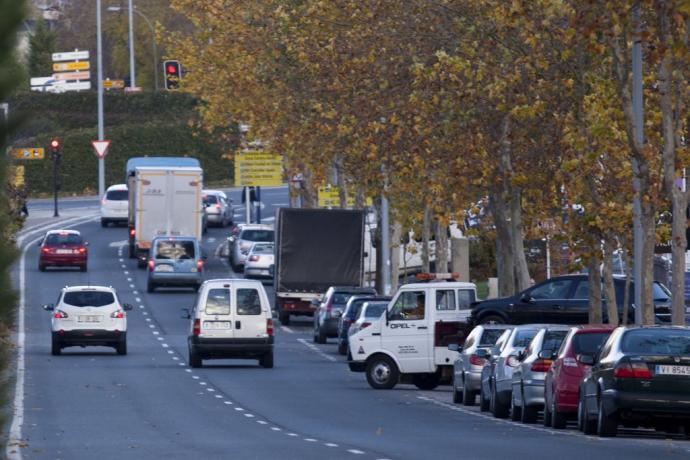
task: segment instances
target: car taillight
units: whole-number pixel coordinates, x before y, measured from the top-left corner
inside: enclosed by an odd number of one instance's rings
[[[53,317],[57,319],[63,319],[68,317],[68,314],[65,312],[61,310],[56,310],[54,313]]]
[[[201,327],[200,320],[195,318],[193,326],[193,330],[192,332],[194,336],[199,336]]]
[[[221,205],[220,204],[216,204],[215,207],[218,211],[219,210],[221,209]]]
[[[269,336],[273,336],[274,331],[273,326],[273,322],[271,318],[267,319],[266,328],[266,332]]]
[[[42,250],[43,253],[50,253],[51,251],[52,250],[48,247],[43,247]]]
[[[563,366],[566,367],[578,367],[578,364],[576,359],[571,357],[567,357],[563,359]]]
[[[112,318],[118,319],[122,319],[125,317],[124,312],[123,310],[117,310],[110,314],[111,319]]]
[[[621,378],[633,378],[648,379],[652,377],[651,371],[649,369],[646,363],[642,362],[619,362],[614,369],[614,377]]]
[[[148,270],[152,272],[153,272],[155,268],[155,264],[153,260],[149,260],[148,263]]]
[[[486,362],[486,360],[487,359],[478,357],[476,354],[471,354],[469,358],[469,361],[471,365],[479,366],[483,366]]]
[[[535,372],[548,372],[549,369],[552,363],[552,361],[548,359],[536,359],[538,360],[534,361],[531,367],[531,370]]]
[[[203,270],[204,264],[203,260],[198,260],[196,264],[197,268],[198,271],[201,272]]]
[[[361,324],[360,329],[363,329],[371,325],[373,323],[369,322],[364,322],[362,323]]]
[[[86,253],[86,247],[82,247],[84,246],[80,247],[79,246],[78,251],[81,255],[82,254]]]
[[[131,237],[135,237],[136,234],[136,230],[135,229],[131,229],[130,231],[130,235]]]
[[[255,262],[259,260],[259,256],[257,255],[252,255],[249,257],[249,261]]]

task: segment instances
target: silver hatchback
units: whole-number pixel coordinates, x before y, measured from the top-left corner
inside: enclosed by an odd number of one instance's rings
[[[232,224],[233,217],[232,200],[226,196],[224,192],[217,190],[203,190],[202,192],[204,208],[208,223],[223,227]]]
[[[237,233],[230,236],[228,239],[230,253],[229,254],[229,261],[233,271],[238,272],[244,265],[249,251],[254,243],[259,242],[274,242],[274,233],[273,226],[262,224],[239,224]]]
[[[274,262],[274,243],[262,242],[258,242],[253,244],[246,258],[244,266],[244,277],[247,279],[258,277],[269,278],[273,278]]]

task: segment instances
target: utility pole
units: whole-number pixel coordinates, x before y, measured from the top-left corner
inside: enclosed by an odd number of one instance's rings
[[[136,86],[135,71],[135,60],[134,47],[133,24],[133,0],[128,0],[128,18],[129,48],[130,70],[130,87],[133,88]],[[154,39],[155,42],[155,36]]]
[[[389,203],[385,194],[387,187],[387,178],[384,178],[384,190],[381,196],[381,210],[382,214],[381,219],[381,241],[383,290],[384,290],[383,295],[390,295],[391,287],[391,264],[390,241]]]
[[[635,143],[640,147],[644,142],[642,59],[640,16],[639,2],[632,7],[632,16],[634,31],[632,53],[632,103]],[[638,163],[634,157],[632,161],[634,194],[633,213],[633,267],[634,289],[635,323],[642,324],[642,311],[643,307],[641,298],[642,286],[642,267],[643,237],[641,217],[640,176],[640,171]]]
[[[101,0],[97,0],[96,8],[97,20],[97,90],[98,112],[98,140],[101,141],[105,140],[104,127],[103,91],[102,38],[101,13]],[[98,180],[99,196],[103,196],[105,192],[105,167],[104,158],[98,158]]]

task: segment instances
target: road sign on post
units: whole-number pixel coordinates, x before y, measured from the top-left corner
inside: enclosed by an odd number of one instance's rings
[[[19,160],[37,160],[45,158],[45,152],[43,148],[16,148],[12,150],[12,157]]]
[[[65,61],[88,60],[89,58],[89,50],[80,51],[76,50],[72,52],[60,52],[52,54],[52,61],[55,62]]]
[[[236,186],[279,186],[283,184],[283,162],[281,156],[272,153],[261,151],[245,151],[238,153],[235,157],[235,180]]]
[[[92,145],[95,151],[95,153],[98,159],[103,159],[107,155],[109,146],[111,141],[107,140],[100,141],[94,140],[96,141],[92,141]]]

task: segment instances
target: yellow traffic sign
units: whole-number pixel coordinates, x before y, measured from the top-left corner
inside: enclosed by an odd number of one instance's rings
[[[25,166],[23,165],[16,165],[14,168],[14,178],[13,182],[15,187],[21,187],[25,185]]]
[[[327,185],[327,186],[318,188],[318,207],[340,207],[339,187]],[[348,193],[346,201],[346,208],[355,208],[355,199],[353,193]],[[374,201],[370,198],[365,198],[364,203],[365,206],[372,206]]]
[[[85,70],[87,70],[91,67],[89,61],[81,61],[77,62],[71,62],[53,63],[53,71],[59,72],[62,71]]]
[[[281,156],[272,153],[261,151],[248,151],[244,152],[239,152],[235,157],[235,182],[236,186],[279,186],[284,183],[283,176],[283,162]]]
[[[103,87],[107,89],[122,89],[126,86],[124,80],[112,80],[106,79],[108,80],[103,80]]]
[[[23,160],[33,160],[44,159],[45,153],[43,148],[16,148],[12,150],[12,157],[16,159]]]

